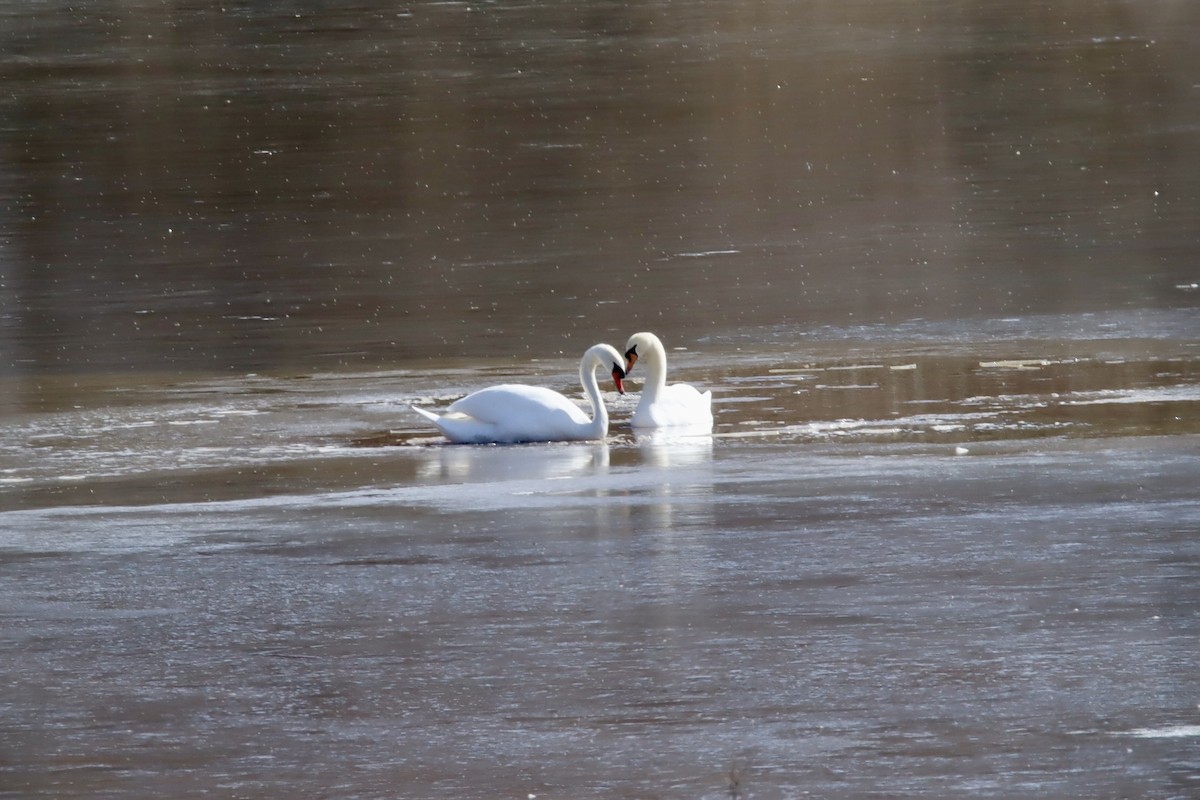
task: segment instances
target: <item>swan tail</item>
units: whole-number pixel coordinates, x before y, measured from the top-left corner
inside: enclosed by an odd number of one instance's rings
[[[430,411],[414,406],[410,406],[411,409],[424,417],[428,420],[436,424],[440,419],[438,415]]]

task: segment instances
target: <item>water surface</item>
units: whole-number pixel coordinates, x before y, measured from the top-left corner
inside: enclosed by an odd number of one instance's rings
[[[174,372],[396,366],[433,359],[571,354],[634,329],[664,330],[677,345],[757,326],[805,327],[1196,306],[1200,198],[1195,40],[1200,33],[1200,11],[1178,2],[844,3],[797,7],[793,2],[660,2],[538,5],[446,2],[213,8],[183,4],[0,4],[0,190],[3,369],[13,375],[90,371]]]
[[[0,3],[0,637],[6,690],[0,694],[0,797],[552,798],[1193,797],[1199,784],[1200,374],[1196,9],[1178,2],[735,3],[694,3],[245,5]],[[713,389],[716,425],[710,437],[640,437],[627,426],[638,395],[605,394],[615,421],[605,442],[507,447],[449,446],[415,414],[496,382],[529,381],[577,396],[577,360],[587,346],[646,329],[667,341],[673,378]]]

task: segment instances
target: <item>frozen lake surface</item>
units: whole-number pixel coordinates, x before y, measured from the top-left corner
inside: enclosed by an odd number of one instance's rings
[[[1102,338],[1040,346],[1000,339],[953,345],[881,339],[864,349],[842,330],[792,348],[730,340],[674,355],[675,375],[715,389],[717,426],[713,437],[635,437],[626,424],[636,396],[608,396],[616,422],[607,443],[486,447],[445,445],[406,405],[443,404],[506,373],[500,368],[205,379],[89,390],[93,403],[14,415],[0,432],[0,560],[6,588],[0,611],[11,681],[5,704],[3,783],[17,796],[511,797],[1188,797],[1200,789],[1197,635],[1200,631],[1200,363],[1192,343]],[[575,365],[568,359],[531,364],[526,378],[570,392]]]

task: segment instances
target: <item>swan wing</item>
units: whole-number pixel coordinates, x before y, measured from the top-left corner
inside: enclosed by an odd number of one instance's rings
[[[535,422],[557,412],[576,422],[587,424],[590,420],[582,409],[562,394],[546,388],[522,385],[506,384],[477,391],[453,403],[448,409],[448,413],[461,413],[486,422],[516,424],[517,420],[528,419]]]

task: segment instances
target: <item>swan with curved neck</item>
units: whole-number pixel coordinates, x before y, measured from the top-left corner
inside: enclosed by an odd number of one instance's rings
[[[625,362],[626,373],[631,371],[636,363],[643,363],[646,375],[641,397],[630,422],[634,428],[676,428],[683,427],[711,431],[713,420],[711,409],[711,391],[701,392],[689,384],[666,384],[666,352],[659,338],[651,332],[639,332],[630,337],[626,345]]]
[[[591,418],[575,403],[563,395],[547,388],[513,384],[498,385],[477,391],[452,403],[442,415],[412,406],[414,410],[433,423],[447,438],[457,443],[519,443],[561,441],[582,441],[602,439],[607,435],[609,418],[596,378],[595,369],[610,363],[617,392],[624,394],[624,359],[616,349],[606,344],[597,344],[587,350],[580,362],[579,379],[593,410]]]

